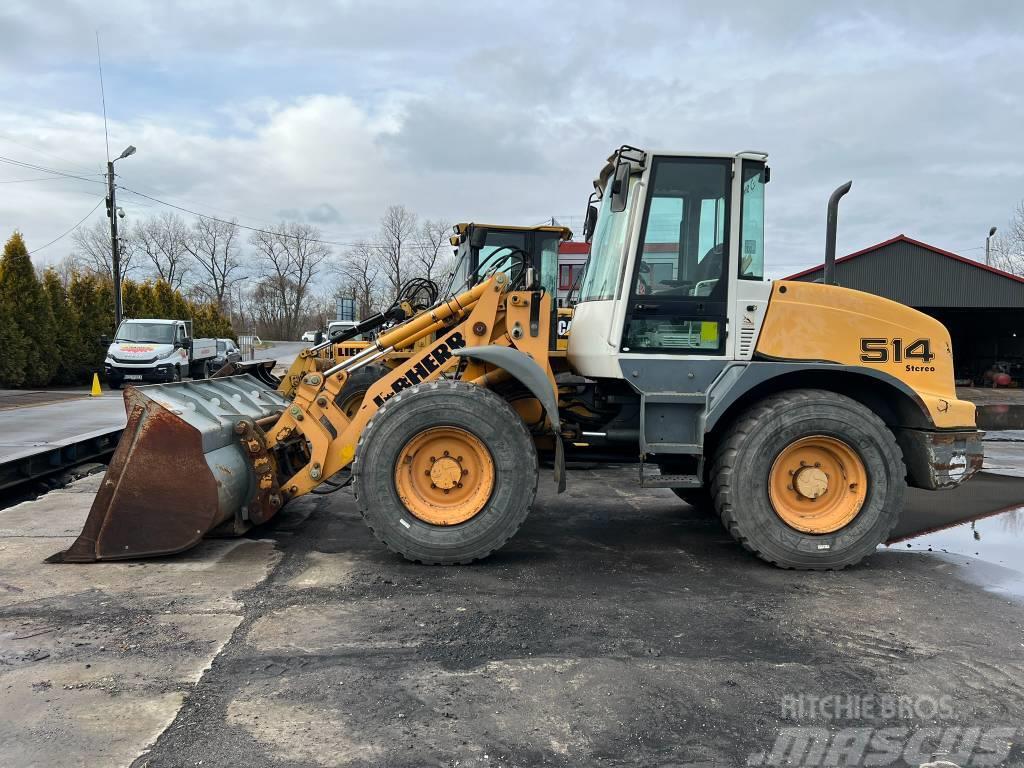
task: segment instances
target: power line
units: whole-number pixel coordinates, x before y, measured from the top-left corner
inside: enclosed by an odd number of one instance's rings
[[[83,224],[100,206],[104,201],[105,198],[100,198],[92,209],[79,221],[75,225],[59,236],[44,245],[29,252],[29,255],[36,253],[52,245],[67,236]]]
[[[69,165],[76,167],[81,170],[77,172],[91,173],[93,171],[81,163],[74,162],[56,154],[38,148],[12,138],[7,135],[0,135],[0,139],[22,147],[38,154],[53,158]]]
[[[105,92],[103,78],[101,57],[100,48],[100,39],[98,29],[95,32],[99,77],[101,89],[101,99],[104,122],[104,128],[106,155],[106,159],[109,165],[110,160],[108,127],[105,100]]]
[[[199,218],[234,226],[248,231],[280,237],[285,237],[310,242],[349,248],[357,246],[364,246],[380,249],[386,247],[382,245],[363,242],[341,242],[308,237],[301,237],[284,232],[254,227],[206,214],[145,194],[124,186],[118,186],[119,189]],[[434,247],[430,242],[408,241],[407,246]]]
[[[59,176],[54,176],[50,176],[22,179],[4,180],[0,180],[0,184],[6,184],[23,183],[41,181],[63,180],[63,177]]]
[[[102,184],[103,182],[98,179],[93,179],[41,165],[27,162],[4,156],[0,156],[0,161],[17,167],[58,176],[80,180],[89,182]]]

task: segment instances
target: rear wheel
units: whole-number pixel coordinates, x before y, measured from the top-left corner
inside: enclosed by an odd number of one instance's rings
[[[360,512],[376,537],[409,560],[431,564],[467,563],[486,557],[513,536],[527,516],[535,496],[538,472],[535,445],[520,417],[505,400],[489,390],[462,382],[433,382],[413,387],[389,399],[371,420],[360,438],[353,467],[354,490]]]
[[[334,399],[335,404],[342,410],[349,419],[353,418],[360,408],[365,395],[369,388],[390,371],[387,367],[379,365],[367,365],[358,369],[351,374]]]
[[[719,444],[712,466],[711,488],[716,508],[729,532],[745,547],[763,559],[781,567],[805,569],[837,569],[858,562],[888,538],[902,508],[905,489],[905,470],[901,452],[890,430],[875,413],[854,400],[830,391],[806,389],[789,391],[768,397],[739,417]]]

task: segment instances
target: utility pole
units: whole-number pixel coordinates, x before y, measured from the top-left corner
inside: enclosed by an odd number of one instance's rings
[[[115,332],[122,319],[122,301],[120,255],[120,248],[118,236],[118,210],[116,205],[115,190],[114,161],[128,157],[135,153],[136,149],[133,145],[129,145],[116,160],[109,160],[107,164],[108,195],[106,200],[108,217],[110,221],[111,243],[111,261],[114,296],[114,308]]]
[[[120,251],[118,237],[117,218],[117,211],[115,195],[114,170],[114,161],[108,161],[107,166],[108,191],[107,200],[107,214],[110,221],[112,274],[114,297],[114,324],[115,330],[119,327],[122,316],[122,298],[120,264]]]

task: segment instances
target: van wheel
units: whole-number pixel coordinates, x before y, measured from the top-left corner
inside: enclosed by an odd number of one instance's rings
[[[181,382],[182,378],[181,369],[179,365],[174,365],[174,373],[172,379],[173,382]]]
[[[801,389],[770,396],[741,415],[721,440],[712,464],[711,489],[716,509],[733,538],[761,558],[780,567],[817,570],[842,568],[860,561],[888,538],[902,509],[906,483],[902,454],[891,431],[874,412],[846,396],[823,390]]]
[[[449,381],[420,384],[393,396],[376,412],[359,439],[352,471],[357,506],[374,535],[390,549],[408,559],[427,564],[463,564],[482,559],[505,544],[515,534],[529,512],[536,493],[538,466],[533,439],[519,416],[504,399],[489,390],[462,382]]]

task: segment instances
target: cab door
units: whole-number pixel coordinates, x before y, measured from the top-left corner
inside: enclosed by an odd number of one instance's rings
[[[621,341],[621,353],[724,356],[728,331],[730,237],[730,202],[732,190],[733,158],[655,156],[650,174],[650,190],[645,204]]]

